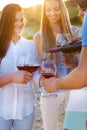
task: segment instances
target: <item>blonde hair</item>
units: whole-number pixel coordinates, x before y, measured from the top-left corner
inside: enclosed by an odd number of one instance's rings
[[[58,1],[59,3],[60,8],[61,12],[61,20],[62,32],[65,33],[69,33],[72,38],[73,36],[71,30],[71,25],[69,16],[68,11],[63,0],[44,0],[43,6],[42,9],[41,23],[41,27],[42,41],[41,40],[42,45],[40,46],[42,46],[42,50],[47,51],[51,48],[55,47],[55,37],[54,37],[52,29],[49,23],[49,21],[46,16],[45,12],[45,8],[46,2],[51,1]]]

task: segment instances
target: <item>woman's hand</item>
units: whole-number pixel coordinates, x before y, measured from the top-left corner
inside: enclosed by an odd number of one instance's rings
[[[68,43],[68,44],[72,44],[77,41],[82,40],[82,37],[75,36],[75,37],[71,39]]]
[[[32,74],[30,72],[26,71],[19,71],[12,74],[12,81],[18,84],[24,84],[30,81],[31,79],[32,81]]]
[[[58,89],[57,85],[56,84],[56,78],[48,78],[50,79],[45,79],[42,81],[42,85],[43,85],[46,91],[50,93],[53,92]]]

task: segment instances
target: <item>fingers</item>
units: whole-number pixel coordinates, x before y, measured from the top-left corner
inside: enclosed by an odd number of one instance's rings
[[[71,39],[68,43],[68,44],[72,44],[77,41],[82,40],[82,37],[75,37]]]
[[[30,72],[26,71],[19,71],[20,74],[19,77],[22,83],[24,84],[30,81],[31,79],[32,81],[32,74]]]
[[[49,78],[51,79],[46,79],[42,81],[42,85],[45,89],[46,91],[50,93],[51,92],[55,91],[56,90],[55,87],[55,83],[54,85],[55,78]],[[53,82],[52,83],[52,81],[53,81]]]
[[[27,82],[31,80],[32,80],[32,73],[25,71],[24,74],[24,81]]]

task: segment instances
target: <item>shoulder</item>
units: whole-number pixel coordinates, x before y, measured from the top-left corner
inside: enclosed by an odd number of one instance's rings
[[[41,32],[39,31],[40,32],[36,32],[33,37],[33,40],[40,40],[41,38]]]

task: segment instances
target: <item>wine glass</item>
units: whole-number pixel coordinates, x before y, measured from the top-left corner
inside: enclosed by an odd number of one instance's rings
[[[25,62],[25,56],[20,56],[17,58],[16,65],[19,71],[20,70],[25,70],[24,64]]]
[[[57,34],[56,41],[56,46],[60,48],[65,45],[69,43],[68,42],[71,38],[71,37],[69,33],[65,33],[63,34]],[[64,67],[66,67],[70,68],[70,66],[68,66],[63,63]],[[69,57],[70,57],[70,54],[67,53],[66,55]]]
[[[39,66],[38,62],[34,61],[34,60],[31,55],[27,55],[25,59],[24,65],[25,69],[26,70],[31,73],[35,72],[39,67],[40,65]]]
[[[45,57],[42,56],[40,63],[40,71],[43,77],[44,76],[46,78],[50,78],[56,75],[56,70],[55,59],[54,54],[49,53],[45,53],[44,55]]]
[[[16,66],[18,70],[19,71],[24,70],[25,72],[25,66],[24,68],[25,60],[25,56],[18,56],[16,62]],[[24,84],[19,84],[19,85],[15,83],[15,84],[17,87],[21,87],[26,88],[25,85],[26,87],[26,83]]]
[[[43,52],[41,56],[40,65],[40,71],[41,75],[45,78],[50,78],[56,76],[57,68],[56,67],[55,60],[56,62],[55,58],[55,54],[51,53],[49,53]],[[46,94],[46,92],[43,85],[42,84],[41,80],[40,83],[40,89],[39,90],[45,94]]]
[[[46,78],[50,78],[55,76],[56,74],[56,70],[55,59],[54,55],[56,54],[46,53],[47,52],[43,53],[42,57],[41,58],[40,67],[40,71],[43,77],[44,76]]]
[[[52,61],[48,61],[50,60],[46,61],[42,64],[41,68],[41,72],[42,76],[44,76],[46,78],[50,78],[55,76],[56,74],[55,73],[55,69],[53,64]]]
[[[67,43],[71,38],[69,34],[67,33],[63,33],[65,34],[59,33],[61,34],[57,34],[56,39],[56,46],[59,47],[60,47],[67,44]]]

